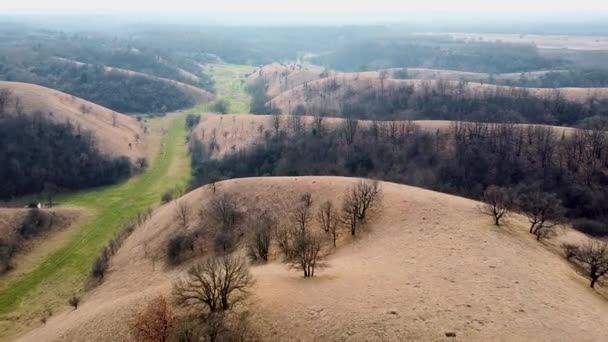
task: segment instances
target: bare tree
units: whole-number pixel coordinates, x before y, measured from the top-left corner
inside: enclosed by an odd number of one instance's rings
[[[221,257],[209,257],[200,263],[193,265],[189,270],[184,278],[175,283],[173,292],[176,302],[180,305],[192,308],[196,310],[202,315],[208,312],[214,312],[228,310],[238,303],[244,300],[248,294],[248,290],[253,283],[253,279],[249,271],[247,264],[242,258],[233,256],[225,256]]]
[[[281,116],[278,114],[274,114],[272,117],[272,125],[275,131],[275,136],[278,136],[280,131],[281,123]]]
[[[175,217],[178,222],[182,228],[182,229],[186,230],[188,227],[190,219],[191,214],[190,209],[186,201],[180,198],[175,200]]]
[[[312,197],[310,193],[305,193],[300,197],[300,202],[296,208],[292,212],[290,216],[291,221],[299,230],[302,234],[306,233],[307,228],[312,220]]]
[[[581,246],[574,252],[577,259],[588,266],[588,275],[591,280],[590,287],[593,288],[599,278],[608,273],[608,242],[594,240]]]
[[[355,118],[348,117],[344,122],[342,130],[347,144],[350,145],[354,142],[356,136],[358,125],[358,120],[354,119]]]
[[[336,242],[338,233],[338,229],[339,217],[337,212],[332,202],[330,201],[325,201],[320,207],[316,217],[318,223],[325,232],[331,236],[334,248],[336,246]]]
[[[315,273],[315,270],[326,266],[325,260],[327,256],[324,249],[323,240],[318,234],[310,232],[304,234],[298,231],[292,235],[292,236],[287,245],[288,252],[285,255],[285,260],[290,266],[290,267],[304,272],[304,277],[314,277]]]
[[[15,111],[18,116],[22,116],[24,113],[24,107],[23,102],[22,102],[20,97],[16,97],[14,103],[15,101]]]
[[[275,225],[274,219],[266,212],[265,212],[254,219],[251,226],[252,232],[249,240],[248,247],[249,255],[255,260],[261,259],[266,262],[269,257],[269,253],[272,241],[272,236]]]
[[[170,306],[164,296],[159,296],[150,302],[142,312],[136,314],[133,321],[130,326],[131,334],[136,341],[151,341],[164,342],[169,341],[175,325],[175,319]]]
[[[12,96],[12,90],[8,89],[0,89],[0,118],[4,115]]]
[[[351,235],[356,235],[357,230],[367,217],[369,212],[380,208],[382,199],[382,192],[378,181],[362,180],[353,187],[348,190],[344,198],[342,207],[343,211],[342,216],[342,221],[347,227],[351,231]]]
[[[553,228],[557,222],[561,219],[565,210],[561,205],[561,201],[556,194],[543,192],[538,189],[533,189],[533,190],[520,193],[517,199],[518,208],[526,215],[531,225],[529,231],[537,236],[537,240],[541,238],[544,230]]]
[[[239,204],[236,198],[231,194],[225,192],[213,197],[205,208],[201,212],[201,219],[208,222],[212,227],[216,234],[215,241],[216,245],[221,251],[226,252],[233,248],[236,243],[239,236],[238,233],[239,227],[242,220],[242,214],[238,208]]]
[[[483,203],[479,206],[479,210],[484,214],[492,216],[494,219],[494,224],[499,227],[500,223],[500,220],[506,216],[513,207],[513,197],[511,191],[508,189],[492,185],[485,190],[482,199]]]

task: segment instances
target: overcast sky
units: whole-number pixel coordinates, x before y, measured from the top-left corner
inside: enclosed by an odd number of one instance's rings
[[[10,1],[1,0],[0,5],[0,11],[130,11],[199,11],[275,13],[341,14],[360,14],[373,13],[388,14],[422,12],[445,13],[462,13],[467,12],[486,13],[490,12],[499,13],[508,12],[512,14],[524,13],[543,14],[565,14],[569,12],[608,12],[608,0],[580,0],[576,1],[548,0],[508,0],[504,1],[484,0],[419,0],[415,1],[383,0],[365,0],[361,1],[347,0],[218,0],[214,1],[200,0],[196,1],[180,0],[161,1],[149,0],[39,0],[24,0]]]

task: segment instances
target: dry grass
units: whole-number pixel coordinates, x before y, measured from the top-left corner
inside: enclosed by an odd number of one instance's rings
[[[14,97],[18,97],[24,108],[24,113],[30,115],[39,111],[44,117],[52,121],[63,124],[69,121],[76,129],[80,128],[92,132],[94,136],[99,149],[102,153],[113,156],[127,156],[133,160],[146,154],[146,147],[142,125],[133,118],[116,112],[88,101],[48,88],[32,84],[2,81],[0,85],[0,89],[11,89]],[[89,109],[88,113],[82,114],[80,107],[85,106]],[[113,117],[116,113],[116,126],[113,125]],[[140,138],[139,143],[134,139],[137,134]]]
[[[267,98],[273,98],[284,92],[297,86],[321,78],[320,73],[312,71],[299,64],[291,64],[273,63],[262,67],[257,70],[248,77],[247,82],[250,85],[256,82],[262,82],[268,85],[266,92]]]
[[[252,146],[264,140],[264,136],[267,131],[273,132],[273,116],[269,115],[239,114],[222,115],[212,114],[202,114],[200,123],[194,130],[195,137],[208,146],[210,142],[214,140],[217,144],[218,148],[213,155],[214,158],[220,158],[226,155]],[[413,120],[412,122],[419,126],[422,130],[433,133],[440,129],[448,129],[453,123],[452,121],[442,120]],[[339,118],[323,117],[323,123],[327,128],[334,129],[342,125],[345,119]],[[559,137],[564,132],[567,136],[576,129],[567,127],[549,126],[555,129]],[[289,130],[289,115],[280,115],[281,130]],[[303,116],[302,119],[307,127],[311,127],[314,119],[312,116]],[[364,126],[371,125],[372,121],[360,120],[359,124]]]
[[[608,315],[608,303],[588,287],[588,282],[574,271],[567,261],[553,251],[556,243],[580,234],[567,230],[555,239],[539,244],[527,230],[527,221],[518,215],[512,216],[504,227],[495,228],[489,218],[478,213],[475,201],[392,183],[382,183],[385,205],[381,217],[368,227],[361,237],[354,240],[344,237],[338,250],[329,260],[330,266],[315,279],[304,279],[297,273],[276,262],[252,268],[256,280],[251,307],[253,320],[260,328],[262,340],[443,340],[446,332],[455,332],[460,340],[578,340],[601,341],[606,339],[605,327]],[[67,309],[49,319],[47,323],[22,337],[22,341],[112,341],[129,339],[127,323],[133,312],[159,293],[169,294],[171,284],[185,267],[169,270],[157,263],[153,269],[152,257],[162,258],[164,245],[168,238],[180,229],[174,218],[174,203],[170,203],[157,210],[150,221],[131,235],[112,261],[106,282],[86,296],[77,311]],[[338,204],[344,191],[357,179],[336,177],[282,177],[241,179],[218,183],[218,190],[237,194],[246,203],[245,210],[252,210],[254,206],[283,212],[304,192],[310,192],[317,205],[329,198]],[[203,187],[182,198],[193,210],[203,207],[212,195],[211,188]]]
[[[286,91],[275,97],[269,102],[270,106],[279,110],[285,114],[292,113],[295,108],[301,105],[307,108],[314,106],[321,107],[327,111],[340,112],[342,104],[349,98],[373,89],[388,91],[395,91],[404,86],[414,86],[414,92],[418,92],[425,88],[432,89],[437,87],[438,80],[405,80],[387,79],[382,82],[378,72],[363,72],[357,73],[341,74],[309,82]],[[487,93],[491,94],[499,91],[504,94],[521,92],[525,90],[534,96],[543,97],[556,96],[558,93],[566,99],[571,101],[584,102],[593,96],[600,98],[608,98],[608,88],[527,88],[504,86],[469,82],[464,85],[465,94],[475,96]],[[446,81],[452,88],[457,88],[458,81]],[[334,82],[339,87],[332,91],[328,91]]]

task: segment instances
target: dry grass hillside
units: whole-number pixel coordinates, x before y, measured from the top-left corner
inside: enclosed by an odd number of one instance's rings
[[[108,66],[104,66],[105,72],[116,72],[132,76],[140,76],[169,83],[193,97],[197,104],[202,104],[210,102],[214,99],[214,95],[206,90],[181,82],[152,75],[135,71]],[[79,65],[92,65],[81,62],[59,57],[54,57],[54,60]],[[195,75],[180,69],[180,74],[194,81],[198,81],[198,77]]]
[[[124,115],[93,103],[53,89],[31,84],[14,82],[4,82],[0,83],[0,89],[8,89],[12,90],[13,104],[8,110],[14,112],[15,99],[18,98],[24,114],[31,115],[38,112],[46,118],[62,124],[69,121],[75,127],[92,132],[96,140],[99,150],[106,155],[117,156],[127,156],[132,160],[145,156],[146,147],[142,125],[135,118]]]
[[[72,232],[70,228],[75,227],[78,222],[88,215],[84,210],[69,208],[58,208],[39,210],[8,208],[0,208],[0,250],[7,247],[15,252],[11,255],[7,255],[0,252],[0,280],[7,280],[28,272],[38,264],[40,260],[60,246]],[[10,264],[10,271],[5,267]]]
[[[479,213],[475,201],[392,183],[381,183],[384,196],[382,214],[372,221],[357,239],[344,234],[337,250],[328,260],[329,266],[311,280],[277,262],[251,267],[255,281],[248,310],[262,340],[392,340],[444,340],[448,331],[463,340],[524,340],[545,341],[568,340],[605,341],[608,336],[605,327],[608,322],[608,304],[559,253],[554,245],[565,239],[585,239],[582,235],[567,230],[554,239],[539,244],[527,231],[527,220],[514,214],[502,228],[494,227],[490,218]],[[173,269],[165,267],[162,261],[167,240],[182,229],[175,217],[177,204],[172,202],[155,211],[151,219],[132,234],[112,260],[104,283],[86,295],[77,310],[67,309],[57,313],[44,324],[21,337],[20,341],[130,341],[128,325],[134,314],[159,292],[170,296],[172,284],[188,265]],[[217,191],[235,194],[247,213],[255,209],[268,209],[282,219],[279,224],[285,224],[285,214],[304,191],[311,193],[315,207],[327,199],[339,204],[343,194],[357,179],[334,177],[285,177],[240,179],[217,183]],[[180,199],[194,214],[214,196],[211,187],[202,187]]]
[[[308,108],[314,107],[323,108],[325,111],[339,113],[343,104],[354,99],[358,96],[364,96],[371,90],[380,90],[387,92],[396,91],[404,86],[414,86],[414,93],[429,89],[436,89],[441,86],[447,86],[451,89],[461,89],[464,95],[473,96],[483,94],[492,94],[498,91],[505,94],[526,91],[535,96],[542,97],[555,96],[559,93],[565,99],[578,102],[584,102],[593,97],[604,99],[608,97],[608,88],[524,88],[484,84],[470,82],[459,87],[458,81],[417,80],[399,80],[381,77],[378,72],[364,72],[362,73],[341,74],[306,83],[286,91],[275,97],[268,103],[271,108],[285,114],[292,113],[296,107],[301,106]]]
[[[250,86],[260,83],[265,85],[265,92],[267,97],[272,99],[281,93],[300,85],[321,78],[320,73],[312,71],[299,64],[290,64],[275,63],[266,65],[258,69],[247,78],[247,84]]]
[[[203,114],[199,123],[193,130],[195,138],[208,145],[212,141],[216,143],[217,148],[212,157],[219,158],[231,153],[248,148],[257,143],[262,141],[267,131],[273,131],[274,117],[270,115],[238,114],[221,115],[215,114]],[[433,133],[440,129],[449,129],[454,122],[443,120],[412,120],[411,122],[415,124],[422,129]],[[323,117],[323,123],[327,128],[332,129],[339,127],[344,123],[345,119],[341,118]],[[280,115],[280,130],[289,130],[290,124],[291,116],[287,115]],[[554,128],[560,137],[563,133],[567,135],[571,134],[576,129],[567,127],[549,126]],[[311,127],[313,123],[314,117],[310,116],[302,116],[302,121],[307,127]],[[371,125],[372,121],[359,120],[360,125]]]

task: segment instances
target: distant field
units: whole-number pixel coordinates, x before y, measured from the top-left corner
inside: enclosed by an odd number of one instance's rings
[[[144,174],[117,185],[70,194],[58,199],[62,207],[79,207],[87,209],[93,213],[93,217],[82,225],[63,246],[51,254],[32,271],[12,278],[8,282],[0,281],[0,341],[38,323],[45,311],[65,304],[66,298],[82,288],[90,270],[92,263],[101,249],[122,227],[139,212],[158,205],[162,192],[187,185],[190,175],[190,163],[185,142],[185,114],[174,118],[163,140],[158,158]]]
[[[229,113],[249,113],[250,109],[251,97],[247,92],[245,80],[248,74],[252,73],[256,68],[244,65],[236,65],[228,64],[224,65],[216,64],[201,66],[207,74],[212,78],[215,83],[215,87],[217,95],[217,99],[221,99],[225,101],[229,104]],[[214,111],[213,107],[214,103],[209,103],[198,108],[204,111]]]

